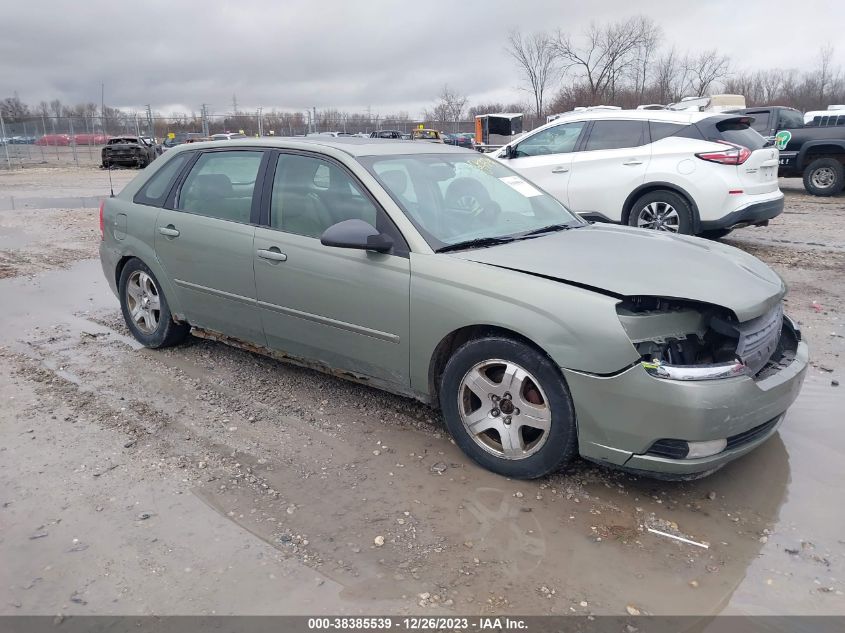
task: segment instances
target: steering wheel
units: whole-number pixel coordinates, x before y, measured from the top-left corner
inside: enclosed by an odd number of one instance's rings
[[[444,198],[446,207],[459,210],[474,218],[478,218],[488,221],[494,220],[501,212],[501,207],[491,199],[485,187],[473,178],[456,178],[447,188]]]

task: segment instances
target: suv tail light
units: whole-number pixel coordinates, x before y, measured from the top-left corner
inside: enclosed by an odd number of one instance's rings
[[[728,165],[741,165],[750,157],[752,152],[746,147],[723,141],[714,141],[728,146],[728,149],[717,151],[699,153],[695,154],[700,159],[711,162]]]
[[[101,240],[104,240],[104,208],[105,200],[102,200],[99,207],[99,227],[101,234]]]

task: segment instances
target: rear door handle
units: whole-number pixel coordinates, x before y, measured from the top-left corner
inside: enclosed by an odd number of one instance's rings
[[[281,252],[274,247],[271,249],[261,249],[257,250],[257,254],[260,258],[268,260],[274,262],[283,262],[287,260],[287,255]]]
[[[564,166],[557,166],[551,170],[553,174],[554,173],[565,173],[569,171],[569,168]]]
[[[163,235],[170,237],[177,237],[180,235],[180,231],[176,229],[171,224],[166,227],[159,227],[159,232]]]
[[[623,165],[628,166],[634,166],[643,164],[643,161],[638,160],[634,159],[635,160],[630,160],[622,163]]]

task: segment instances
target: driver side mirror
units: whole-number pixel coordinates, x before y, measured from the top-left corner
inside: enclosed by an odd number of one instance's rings
[[[380,232],[374,227],[361,219],[350,219],[335,224],[326,229],[321,236],[320,241],[325,246],[375,251],[381,253],[388,253],[393,247],[393,239],[388,235]]]
[[[511,159],[517,157],[517,151],[515,145],[507,145],[505,147],[504,158]]]

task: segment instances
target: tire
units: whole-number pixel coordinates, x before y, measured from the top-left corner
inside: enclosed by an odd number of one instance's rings
[[[534,479],[558,471],[572,459],[577,450],[577,433],[573,403],[565,382],[558,369],[548,357],[524,343],[503,337],[486,337],[467,342],[458,349],[447,362],[440,384],[440,404],[446,424],[454,440],[467,456],[486,469],[507,477],[519,479]],[[514,381],[507,387],[507,376],[512,376]],[[477,433],[470,431],[470,424],[476,425]]]
[[[190,329],[187,324],[174,321],[167,301],[154,274],[140,259],[133,258],[123,267],[118,286],[122,312],[126,323],[136,340],[148,348],[161,348],[175,345],[184,340]],[[135,319],[132,315],[138,305],[145,305],[150,309],[142,310]],[[154,308],[157,297],[158,311]]]
[[[805,169],[803,175],[803,183],[807,192],[816,196],[830,196],[838,194],[845,188],[845,168],[842,162],[834,158],[820,158],[812,161]]]
[[[734,230],[730,228],[726,228],[724,229],[717,229],[706,231],[701,232],[699,236],[707,239],[716,240],[726,236]]]
[[[657,190],[645,194],[635,201],[628,215],[628,222],[630,226],[689,235],[693,235],[693,216],[691,206],[680,194],[667,190]]]

